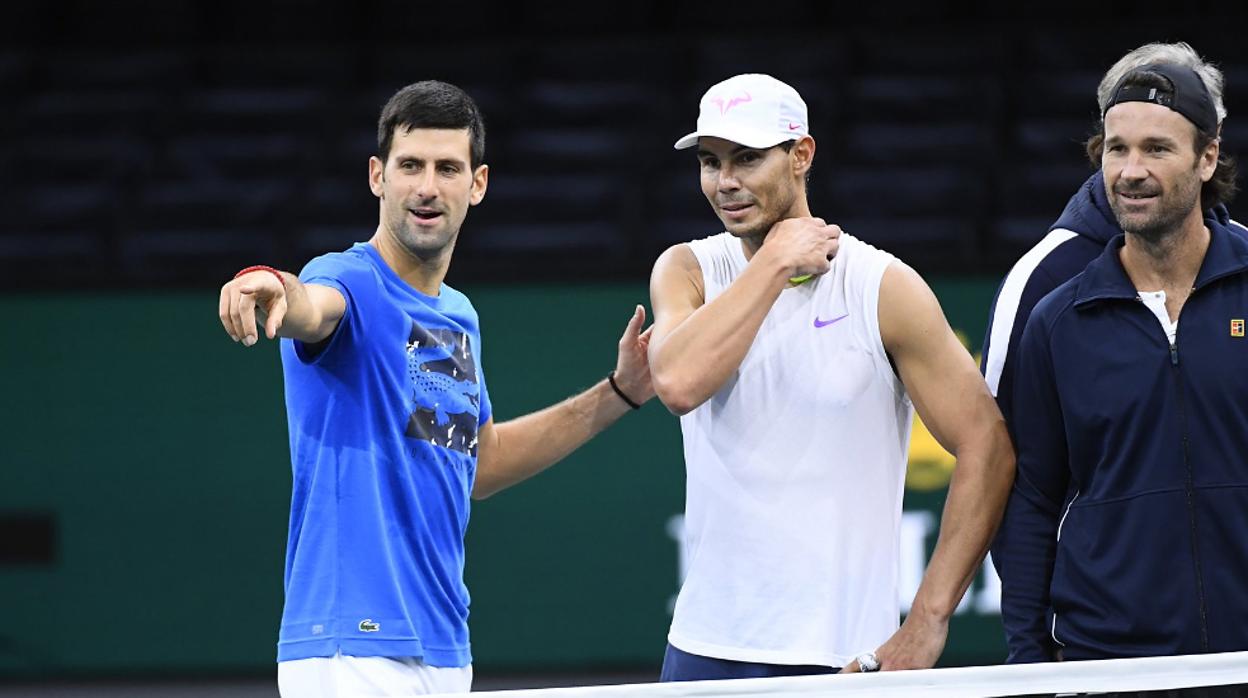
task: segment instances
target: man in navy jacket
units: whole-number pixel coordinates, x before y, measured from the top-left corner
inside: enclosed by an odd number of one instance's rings
[[[1017,349],[1027,320],[1036,304],[1051,291],[1080,272],[1103,251],[1110,240],[1123,232],[1113,214],[1105,192],[1099,150],[1089,156],[1098,169],[1080,186],[1044,237],[1017,261],[1000,286],[993,301],[983,345],[981,370],[1008,424],[1012,425],[1012,402]],[[1126,54],[1104,76],[1098,90],[1098,100],[1102,107],[1107,103],[1109,90],[1130,70],[1153,63],[1170,63],[1189,66],[1206,76],[1220,123],[1226,114],[1222,98],[1223,76],[1217,68],[1205,62],[1187,43],[1149,43]],[[1225,218],[1229,215],[1222,203],[1204,202],[1214,215]],[[1236,223],[1235,230],[1240,233],[1248,232]]]
[[[1100,169],[1102,193],[1090,192],[1095,202],[1105,201],[1122,231],[1085,270],[1043,298],[1027,319],[1015,364],[1008,416],[1019,454],[1017,478],[993,553],[1002,582],[1002,608],[1012,662],[1248,650],[1248,599],[1240,582],[1248,573],[1248,374],[1248,336],[1248,242],[1229,220],[1222,204],[1234,194],[1234,164],[1220,152],[1221,75],[1205,63],[1163,62],[1130,66],[1098,92],[1103,119],[1087,150]]]

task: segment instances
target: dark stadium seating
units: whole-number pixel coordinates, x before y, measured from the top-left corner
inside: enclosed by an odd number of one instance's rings
[[[926,270],[998,274],[1043,232],[1089,171],[1081,145],[1096,119],[1093,91],[1108,61],[1140,42],[1126,31],[1118,45],[1090,44],[1085,33],[964,25],[919,31],[860,25],[799,40],[709,32],[696,41],[659,35],[562,37],[559,41],[422,44],[419,49],[398,41],[305,43],[287,41],[144,46],[11,47],[0,51],[0,84],[9,96],[0,116],[4,221],[0,236],[0,270],[10,287],[30,286],[48,265],[72,271],[75,284],[129,286],[215,283],[241,264],[263,261],[295,268],[312,255],[365,239],[376,226],[376,205],[366,183],[367,159],[375,151],[375,122],[379,106],[402,84],[431,76],[457,82],[477,98],[486,116],[491,177],[487,200],[469,216],[457,254],[456,279],[524,280],[550,278],[643,278],[656,255],[672,243],[714,232],[717,224],[700,193],[692,154],[672,151],[670,143],[693,127],[698,97],[711,83],[740,71],[768,71],[798,87],[809,103],[819,152],[810,183],[813,211]],[[1227,49],[1228,104],[1248,89],[1248,65],[1227,45],[1200,49]],[[1229,120],[1223,146],[1232,153],[1248,138],[1248,124]]]

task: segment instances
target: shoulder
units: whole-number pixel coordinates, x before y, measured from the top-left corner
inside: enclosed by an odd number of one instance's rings
[[[999,286],[994,299],[991,321],[994,327],[1016,326],[1020,332],[1037,303],[1056,288],[1078,275],[1105,249],[1103,244],[1070,230],[1058,228],[1051,231],[1016,262]]]
[[[307,263],[299,275],[302,282],[313,283],[318,279],[331,279],[346,283],[353,279],[370,278],[375,276],[374,265],[363,245],[357,245],[344,251],[325,254],[314,258]]]
[[[1014,285],[1021,289],[1028,288],[1033,291],[1044,289],[1042,296],[1079,272],[1103,251],[1105,245],[1067,229],[1059,228],[1052,230],[1019,259],[1010,270],[1002,287],[1003,291]]]
[[[1057,324],[1070,315],[1075,303],[1080,282],[1083,276],[1082,271],[1062,283],[1045,295],[1036,303],[1028,323],[1028,327],[1035,325],[1037,330],[1049,334]]]
[[[657,258],[654,266],[656,270],[661,266],[674,266],[678,268],[697,268],[698,262],[693,247],[694,242],[676,243],[669,247]]]
[[[891,258],[882,268],[879,280],[878,314],[880,335],[887,350],[894,351],[916,337],[933,331],[945,322],[943,312],[934,293],[919,273],[899,259]]]
[[[469,298],[466,294],[448,285],[444,284],[441,289],[442,301],[442,305],[448,313],[463,315],[475,319],[478,315],[475,307]]]
[[[861,295],[866,298],[873,298],[878,294],[882,295],[884,291],[885,278],[897,275],[918,275],[911,268],[894,255],[847,233],[842,233],[838,242],[837,259],[832,264],[842,264],[847,292]],[[895,265],[901,268],[895,272],[889,272]]]
[[[690,243],[680,243],[670,247],[662,253],[656,261],[651,275],[650,288],[652,302],[661,302],[671,299],[684,298],[692,302],[705,297],[705,282],[702,266]]]

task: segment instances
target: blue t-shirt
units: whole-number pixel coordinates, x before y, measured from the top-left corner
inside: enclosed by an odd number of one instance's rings
[[[318,347],[284,339],[281,346],[294,478],[285,574],[286,599],[278,647],[278,661],[335,655],[421,657],[428,665],[458,667],[471,663],[467,624],[469,596],[463,580],[464,539],[477,460],[477,431],[492,415],[480,365],[481,348],[478,317],[467,297],[444,284],[438,297],[425,296],[400,279],[371,244],[358,244],[345,251],[314,258],[299,275],[303,283],[335,287],[346,298],[346,311],[332,337]]]

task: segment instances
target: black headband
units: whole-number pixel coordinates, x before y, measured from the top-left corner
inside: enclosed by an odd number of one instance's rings
[[[1217,113],[1211,97],[1204,83],[1193,69],[1173,64],[1152,64],[1135,69],[1123,76],[1112,91],[1110,99],[1102,113],[1102,118],[1111,107],[1124,102],[1150,102],[1166,107],[1184,116],[1203,133],[1215,133],[1218,125]],[[1130,78],[1144,72],[1160,75],[1169,81],[1171,90],[1135,85],[1123,85]]]

